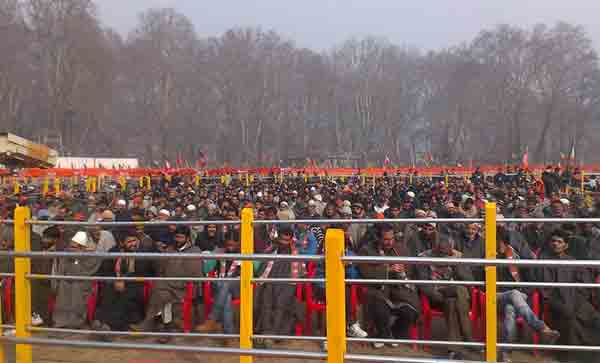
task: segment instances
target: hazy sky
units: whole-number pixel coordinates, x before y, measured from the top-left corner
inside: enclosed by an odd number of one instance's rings
[[[552,24],[560,20],[585,26],[596,46],[600,46],[600,0],[373,0],[97,0],[103,22],[125,33],[135,25],[139,11],[152,7],[173,7],[190,18],[194,24],[198,33],[203,36],[217,35],[234,26],[260,26],[264,29],[272,29],[295,41],[298,45],[320,50],[329,48],[353,36],[374,35],[385,37],[397,44],[408,44],[424,49],[435,49],[470,40],[482,29],[505,23],[522,26],[529,26],[541,22]]]

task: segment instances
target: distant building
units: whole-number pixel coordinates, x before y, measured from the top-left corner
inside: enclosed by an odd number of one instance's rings
[[[59,157],[56,163],[56,168],[69,169],[103,168],[106,169],[133,169],[139,167],[139,162],[137,158],[105,158],[83,157]]]
[[[50,168],[56,165],[58,154],[56,150],[52,149],[45,145],[39,144],[21,137],[6,132],[0,134],[0,163],[10,169],[23,168]]]

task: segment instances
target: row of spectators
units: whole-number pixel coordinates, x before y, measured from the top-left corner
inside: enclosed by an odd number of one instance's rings
[[[471,179],[451,179],[449,183],[429,178],[379,178],[375,184],[361,182],[360,178],[318,180],[292,179],[279,183],[258,181],[250,185],[239,183],[194,186],[189,179],[175,178],[154,183],[151,191],[132,186],[101,193],[85,193],[76,188],[42,198],[34,191],[18,196],[18,204],[30,206],[36,219],[55,221],[164,221],[164,226],[111,227],[33,226],[32,249],[39,251],[75,251],[89,253],[91,257],[35,259],[31,268],[34,274],[84,276],[239,277],[241,262],[192,259],[153,260],[134,258],[94,259],[95,252],[204,253],[240,253],[240,224],[224,225],[209,221],[239,220],[242,208],[253,208],[256,220],[348,219],[348,223],[261,224],[254,227],[254,241],[256,253],[303,255],[324,254],[324,237],[329,227],[345,230],[347,255],[483,258],[485,247],[482,226],[476,223],[436,223],[436,218],[475,218],[483,215],[485,202],[496,202],[500,217],[593,217],[599,212],[593,195],[565,194],[561,186],[540,189],[540,180],[530,177],[508,178],[504,173],[486,177],[476,172]],[[171,331],[185,329],[186,302],[190,300],[195,331],[235,333],[239,327],[236,317],[239,283],[234,280],[192,285],[184,281],[156,281],[152,284],[123,280],[91,283],[87,280],[33,280],[33,324],[76,329],[88,326],[97,330]],[[409,283],[369,285],[358,288],[361,303],[358,314],[348,313],[348,334],[355,337],[404,338],[420,324],[429,307],[442,311],[447,325],[444,338],[454,341],[475,341],[473,300],[486,292],[463,286],[431,285],[417,286]],[[497,300],[501,316],[501,340],[515,343],[518,334],[517,317],[521,317],[543,342],[551,344],[599,345],[600,329],[599,297],[595,289],[554,288],[548,289],[501,288]],[[595,223],[500,223],[497,232],[499,259],[599,259],[600,230]],[[261,284],[255,285],[255,334],[293,335],[299,322],[306,322],[307,294],[318,303],[325,300],[323,284]],[[484,281],[483,267],[388,264],[348,264],[347,278]],[[594,269],[522,267],[498,268],[499,281],[574,282],[600,282],[600,273]],[[324,263],[311,264],[276,260],[254,264],[254,276],[276,278],[324,277]],[[431,218],[431,223],[351,223],[366,218]],[[11,226],[3,226],[0,232],[0,249],[15,248]],[[10,218],[16,204],[10,197],[0,197],[3,218]],[[13,259],[0,259],[1,272],[13,272]],[[206,220],[208,224],[189,227],[168,222]],[[465,351],[451,347],[448,354],[456,359]],[[546,315],[533,310],[534,300],[543,305]],[[275,342],[266,339],[257,343],[270,348]],[[349,285],[347,308],[353,304]],[[96,307],[90,315],[90,298]],[[508,350],[503,352],[503,360],[509,360]],[[4,319],[12,319],[6,308]]]

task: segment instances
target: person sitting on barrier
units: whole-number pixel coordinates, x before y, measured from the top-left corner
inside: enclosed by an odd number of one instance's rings
[[[256,285],[254,292],[255,297],[254,312],[256,332],[269,335],[273,334],[290,335],[295,322],[304,320],[304,307],[297,303],[295,296],[297,283],[262,283]],[[291,261],[274,260],[263,263],[257,274],[261,278],[302,278],[305,274],[305,264],[300,261]],[[272,252],[275,256],[280,255],[300,255],[294,244],[292,227],[284,225],[279,228],[278,237],[275,241]],[[273,340],[267,339],[261,342],[267,348],[273,344]]]
[[[151,331],[155,326],[155,318],[161,314],[163,324],[169,324],[174,321],[178,326],[181,321],[178,316],[174,317],[179,311],[173,309],[173,306],[179,308],[186,295],[188,282],[183,281],[156,281],[152,289],[146,309],[144,320],[140,323],[130,325],[130,328],[135,331]],[[167,260],[161,258],[158,269],[160,277],[201,277],[203,270],[203,262],[199,259],[180,259],[175,258]],[[189,227],[185,226],[178,226],[175,231],[174,235],[175,247],[177,253],[201,253],[202,251],[191,243]]]
[[[88,280],[58,280],[56,302],[55,310],[53,316],[54,326],[58,328],[72,328],[77,329],[85,326],[87,322],[87,301],[89,296],[92,292],[92,282]],[[73,257],[59,258],[58,261],[57,275],[84,276],[91,276],[95,275],[100,267],[102,260],[97,258],[93,258],[93,250],[95,247],[89,240],[87,233],[83,231],[78,231],[71,240],[67,251],[81,253],[87,252],[91,257]]]
[[[560,334],[559,344],[574,345],[600,345],[600,314],[593,306],[590,301],[590,289],[577,289],[570,287],[559,287],[557,288],[543,288],[544,303],[548,304],[552,320]],[[593,282],[588,270],[574,267],[547,266],[542,269],[542,281],[550,283],[564,283]],[[573,257],[568,254],[569,244],[564,232],[555,230],[550,239],[551,254],[545,254],[540,258],[566,261],[574,261]],[[561,359],[574,359],[574,352],[563,352]],[[590,358],[590,362],[597,361],[597,357],[582,357],[580,359]]]
[[[503,312],[503,321],[501,338],[508,343],[515,343],[517,332],[516,320],[517,316],[521,316],[533,330],[541,334],[545,339],[547,344],[552,344],[561,334],[557,331],[552,329],[542,320],[536,316],[528,303],[528,295],[524,292],[528,289],[511,287],[509,288],[498,288],[497,301],[498,310]],[[509,231],[503,225],[499,225],[497,231],[497,259],[535,259],[536,257],[526,244],[519,243],[519,240],[511,240]],[[513,265],[508,267],[498,267],[498,281],[522,282],[535,280],[533,275],[532,277],[530,269],[517,267]],[[501,361],[507,361],[506,354],[509,350],[503,351]]]
[[[96,320],[92,322],[92,328],[100,331],[119,330],[127,330],[129,325],[141,321],[144,317],[144,283],[133,281],[114,281],[103,282],[99,302],[96,313]],[[120,257],[115,260],[113,259],[104,260],[97,275],[101,276],[124,277],[155,277],[155,271],[153,261],[148,259],[141,259]],[[114,253],[152,253],[156,250],[143,247],[136,228],[130,228],[121,234],[122,238],[119,245],[112,248],[107,252]]]
[[[240,285],[239,281],[219,281],[216,283],[217,291],[212,308],[212,310],[207,320],[203,324],[195,326],[194,330],[203,333],[218,333],[235,334],[236,328],[234,323],[232,301],[240,298]],[[241,271],[241,261],[226,260],[222,260],[217,262],[215,267],[219,278],[239,278]],[[227,253],[240,254],[240,240],[238,231],[229,231],[225,236],[224,248],[217,249],[215,253]],[[211,261],[205,261],[206,265]]]
[[[429,300],[432,307],[443,311],[447,326],[448,333],[447,338],[451,341],[472,341],[471,323],[469,317],[470,306],[469,301],[469,291],[466,286],[446,285],[423,285],[418,288]],[[466,265],[444,265],[419,265],[417,269],[420,280],[428,280],[447,281],[454,280],[473,281],[473,274]],[[422,252],[418,257],[462,258],[462,253],[453,248],[454,242],[450,236],[444,234],[434,240],[432,249]],[[450,359],[460,359],[461,351],[455,348],[449,348]]]
[[[411,325],[415,324],[421,312],[419,298],[415,286],[411,284],[399,284],[390,285],[376,285],[372,284],[368,285],[366,315],[370,317],[375,326],[377,332],[374,336],[378,338],[391,339],[404,337]],[[395,239],[393,227],[388,224],[379,224],[378,229],[378,239],[361,249],[359,255],[370,256],[409,256],[409,251],[405,244]],[[412,279],[417,275],[413,265],[395,264],[360,264],[359,269],[362,276],[367,279],[382,279],[405,280]],[[383,343],[374,343],[375,348],[383,348]]]

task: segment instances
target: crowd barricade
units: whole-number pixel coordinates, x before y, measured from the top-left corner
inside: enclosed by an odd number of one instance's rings
[[[1,278],[14,278],[15,298],[15,325],[0,325],[3,329],[16,328],[16,336],[2,336],[0,340],[16,344],[17,363],[32,363],[32,345],[66,346],[76,348],[97,348],[163,350],[196,353],[238,355],[241,363],[252,363],[254,357],[320,359],[333,363],[348,361],[405,362],[435,363],[445,361],[437,359],[351,354],[347,352],[347,342],[356,342],[406,344],[416,346],[455,346],[485,348],[487,362],[496,362],[498,349],[590,351],[600,351],[600,346],[553,345],[497,343],[497,287],[545,287],[598,288],[600,283],[588,283],[497,282],[496,268],[513,265],[532,267],[557,267],[599,268],[600,261],[566,260],[509,260],[496,258],[496,227],[498,222],[508,223],[571,222],[577,223],[600,222],[600,219],[552,219],[522,219],[504,218],[497,220],[495,203],[487,203],[484,218],[436,219],[436,223],[485,223],[486,255],[484,259],[464,258],[456,259],[442,258],[369,256],[344,256],[344,234],[343,230],[331,229],[327,230],[325,255],[288,255],[254,254],[254,225],[306,223],[310,224],[353,223],[431,223],[431,219],[291,220],[253,220],[253,209],[243,209],[241,221],[107,222],[31,221],[30,209],[18,206],[13,220],[0,221],[5,224],[14,224],[15,236],[15,251],[0,251],[0,255],[15,258],[15,273],[1,273]],[[115,331],[101,332],[89,330],[33,327],[31,323],[31,281],[36,279],[107,281],[128,280],[139,282],[166,281],[209,282],[218,281],[240,281],[240,334],[211,334]],[[373,284],[458,285],[485,287],[480,316],[485,316],[483,342],[437,341],[426,335],[423,340],[412,334],[409,339],[347,338],[346,326],[346,290],[346,283],[365,285]],[[241,224],[241,254],[189,254],[175,253],[31,252],[29,227],[33,224],[83,226],[100,225],[107,226],[125,226],[181,224],[190,225],[219,224]],[[305,284],[325,282],[325,301],[335,301],[335,309],[328,309],[326,305],[314,309],[325,310],[327,336],[297,336],[259,335],[253,333],[253,283],[290,283]],[[31,259],[47,259],[61,257],[90,257],[102,259],[112,259],[118,257],[134,257],[138,259],[156,259],[241,260],[241,276],[237,278],[201,277],[130,277],[39,275],[31,274]],[[345,263],[440,265],[485,266],[485,281],[397,280],[345,279]],[[125,336],[205,337],[231,339],[239,339],[239,348],[230,348],[93,341],[31,337],[34,332],[97,334]],[[253,278],[253,261],[274,261],[325,262],[325,278]],[[315,352],[290,350],[254,349],[252,340],[261,339],[328,341],[328,352]],[[0,345],[0,359],[4,356],[3,345]],[[473,306],[470,313],[477,314],[477,309]]]

